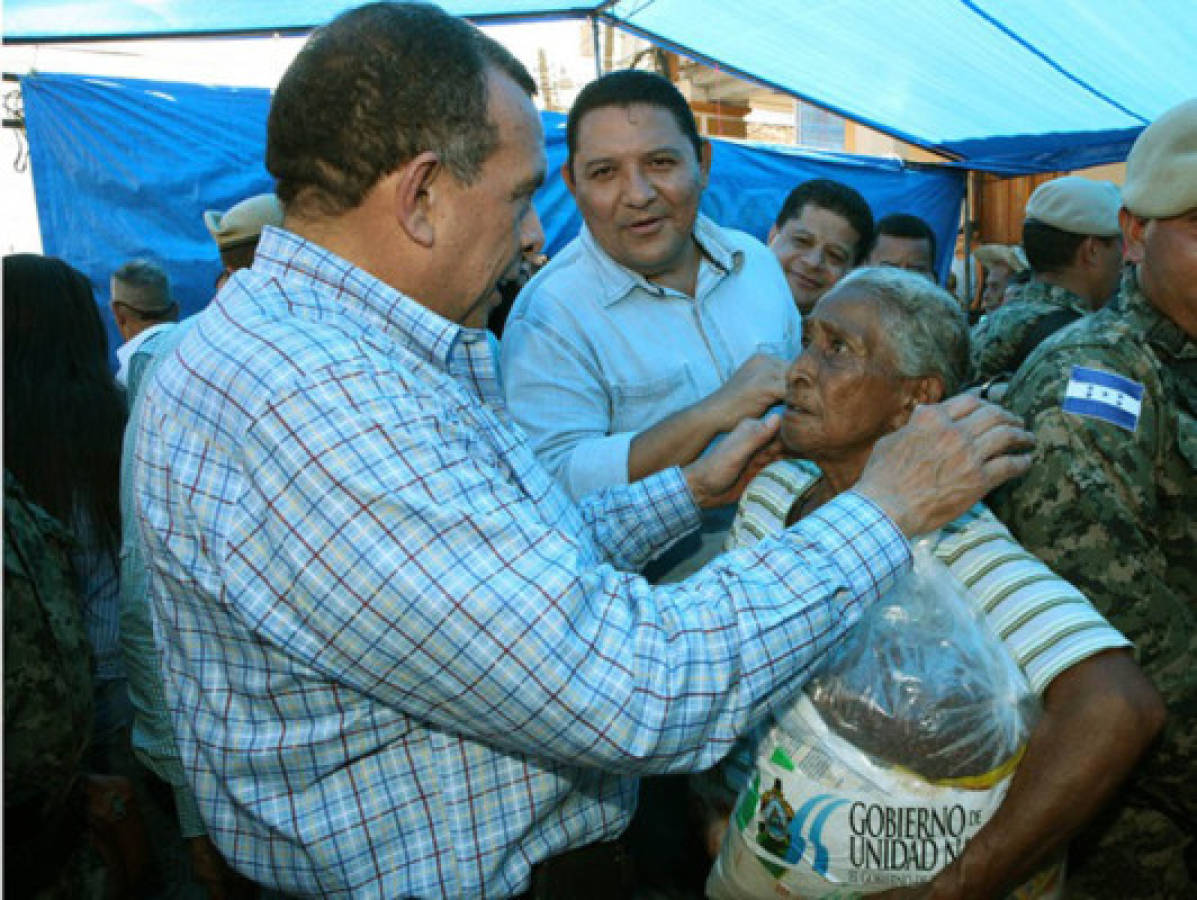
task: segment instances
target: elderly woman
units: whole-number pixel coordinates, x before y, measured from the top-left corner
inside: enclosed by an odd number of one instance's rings
[[[1044,711],[1003,804],[954,863],[926,887],[893,892],[893,896],[986,897],[1009,890],[1059,855],[1069,837],[1098,811],[1162,725],[1161,701],[1131,658],[1125,638],[1106,623],[1082,595],[1022,549],[982,504],[939,531],[934,554],[957,576],[1043,700]],[[786,457],[762,470],[744,492],[727,548],[744,547],[797,521],[858,481],[876,441],[904,424],[917,404],[937,402],[957,391],[968,375],[968,331],[962,311],[951,296],[924,278],[898,269],[859,269],[821,299],[804,323],[803,351],[791,365],[781,437]]]

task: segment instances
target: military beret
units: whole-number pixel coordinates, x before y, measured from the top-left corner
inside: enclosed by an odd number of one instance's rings
[[[986,244],[978,247],[974,252],[974,256],[981,265],[988,267],[996,265],[1006,265],[1014,274],[1029,268],[1021,247],[1013,245],[997,244]]]
[[[225,212],[210,210],[203,212],[203,220],[220,250],[230,249],[257,239],[266,225],[281,226],[283,219],[283,210],[275,194],[260,194],[241,201]]]
[[[1144,218],[1171,218],[1197,207],[1197,97],[1173,107],[1155,120],[1137,138],[1128,156],[1126,179],[1123,191],[1123,204],[1131,213]]]
[[[1075,234],[1112,237],[1120,234],[1118,214],[1121,203],[1118,188],[1110,182],[1093,180],[1077,176],[1065,176],[1040,184],[1031,195],[1026,206],[1025,215],[1027,220],[1033,220],[1063,231]]]

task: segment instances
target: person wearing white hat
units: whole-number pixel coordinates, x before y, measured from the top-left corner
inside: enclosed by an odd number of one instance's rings
[[[1007,301],[1008,288],[1014,278],[1028,270],[1027,262],[1021,248],[1015,245],[997,244],[985,244],[974,250],[974,258],[984,271],[984,278],[981,299],[982,312],[986,315],[992,313]]]
[[[1005,403],[1036,433],[1035,463],[1023,481],[994,497],[991,505],[1020,541],[1059,574],[1077,585],[1110,621],[1135,643],[1140,663],[1163,697],[1169,715],[1162,736],[1097,828],[1083,834],[1070,868],[1070,897],[1189,898],[1197,896],[1197,580],[1197,292],[1197,101],[1196,97],[1166,112],[1142,132],[1130,152],[1119,215],[1131,267],[1116,301],[1040,346],[1011,381]],[[1108,772],[1093,784],[1109,782]]]
[[[970,356],[976,379],[984,380],[1015,371],[1031,350],[1049,335],[1108,301],[1118,287],[1122,247],[1118,217],[1120,202],[1118,189],[1111,183],[1067,175],[1039,185],[1027,203],[1023,231],[1023,247],[1034,277],[1019,292],[1017,303],[1003,305],[974,329]]]
[[[281,226],[283,221],[283,210],[277,197],[272,193],[263,193],[242,200],[223,213],[217,210],[204,211],[203,220],[219,250],[224,270],[217,282],[217,289],[234,271],[251,266],[263,228],[267,226]]]

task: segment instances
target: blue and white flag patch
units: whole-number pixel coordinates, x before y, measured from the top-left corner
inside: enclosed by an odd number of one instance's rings
[[[1141,401],[1144,389],[1142,384],[1119,375],[1100,370],[1073,365],[1062,405],[1064,411],[1108,422],[1131,432],[1136,431],[1141,409]]]

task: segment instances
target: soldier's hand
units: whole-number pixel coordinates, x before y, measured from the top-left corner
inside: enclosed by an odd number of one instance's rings
[[[955,519],[999,485],[1029,469],[1033,436],[1014,415],[971,394],[960,394],[943,403],[917,407],[904,427],[878,441],[855,490],[877,503],[908,537],[926,533]]]

